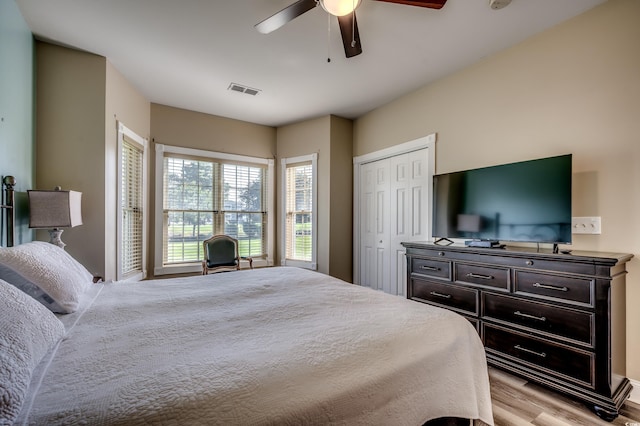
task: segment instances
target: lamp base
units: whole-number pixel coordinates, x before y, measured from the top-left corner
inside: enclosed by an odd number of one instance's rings
[[[61,248],[62,248],[63,250],[66,245],[61,239],[61,235],[63,231],[63,229],[51,229],[50,231],[49,229],[50,239],[49,243],[56,245]]]

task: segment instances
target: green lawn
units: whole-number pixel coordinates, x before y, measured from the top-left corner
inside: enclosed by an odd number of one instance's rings
[[[203,259],[202,246],[202,241],[213,235],[213,226],[209,224],[200,226],[195,228],[191,225],[174,224],[169,227],[169,234],[172,240],[168,242],[167,263],[196,262]],[[246,257],[262,255],[263,251],[260,238],[247,238],[241,236],[238,240],[240,256]],[[295,259],[300,260],[310,260],[312,248],[312,235],[297,235],[295,238]],[[296,224],[296,231],[311,231],[311,223],[305,223],[303,224]],[[242,225],[238,225],[238,231],[243,234]]]
[[[170,241],[168,245],[167,263],[174,263],[195,261],[199,261],[203,259],[202,244],[203,239],[199,241],[195,240],[174,241]],[[247,257],[252,255],[257,256],[263,253],[261,245],[261,241],[258,237],[257,239],[239,239],[238,246],[239,255]]]
[[[311,260],[312,248],[312,238],[309,234],[304,236],[295,236],[295,259],[298,260],[307,260],[307,261]]]

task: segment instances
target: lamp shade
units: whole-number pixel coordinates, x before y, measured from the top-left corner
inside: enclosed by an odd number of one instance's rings
[[[344,16],[353,12],[360,4],[362,0],[320,0],[320,3],[324,10],[330,14],[336,16]]]
[[[51,190],[28,190],[28,196],[30,209],[29,218],[29,228],[59,228],[74,227],[82,224],[81,207],[81,201],[82,193],[75,191]]]

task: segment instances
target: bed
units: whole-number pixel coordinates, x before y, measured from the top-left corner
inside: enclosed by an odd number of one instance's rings
[[[446,418],[477,419],[493,425],[487,368],[483,346],[472,324],[455,313],[353,285],[316,272],[286,266],[134,283],[119,282],[91,284],[91,274],[63,250],[45,242],[32,242],[0,250],[0,424],[50,425],[63,424],[118,425],[154,424],[181,425],[277,425],[281,424],[412,425],[432,424]]]

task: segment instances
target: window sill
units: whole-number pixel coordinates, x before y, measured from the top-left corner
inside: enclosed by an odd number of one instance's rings
[[[154,268],[154,276],[174,274],[183,274],[202,273],[202,266],[201,262],[194,263],[165,266]],[[256,268],[271,266],[274,264],[270,259],[253,259],[253,267]],[[241,270],[249,269],[249,262],[245,260],[241,260]]]
[[[283,266],[287,266],[296,267],[313,270],[317,270],[317,266],[316,262],[299,261],[283,259],[281,262]]]

